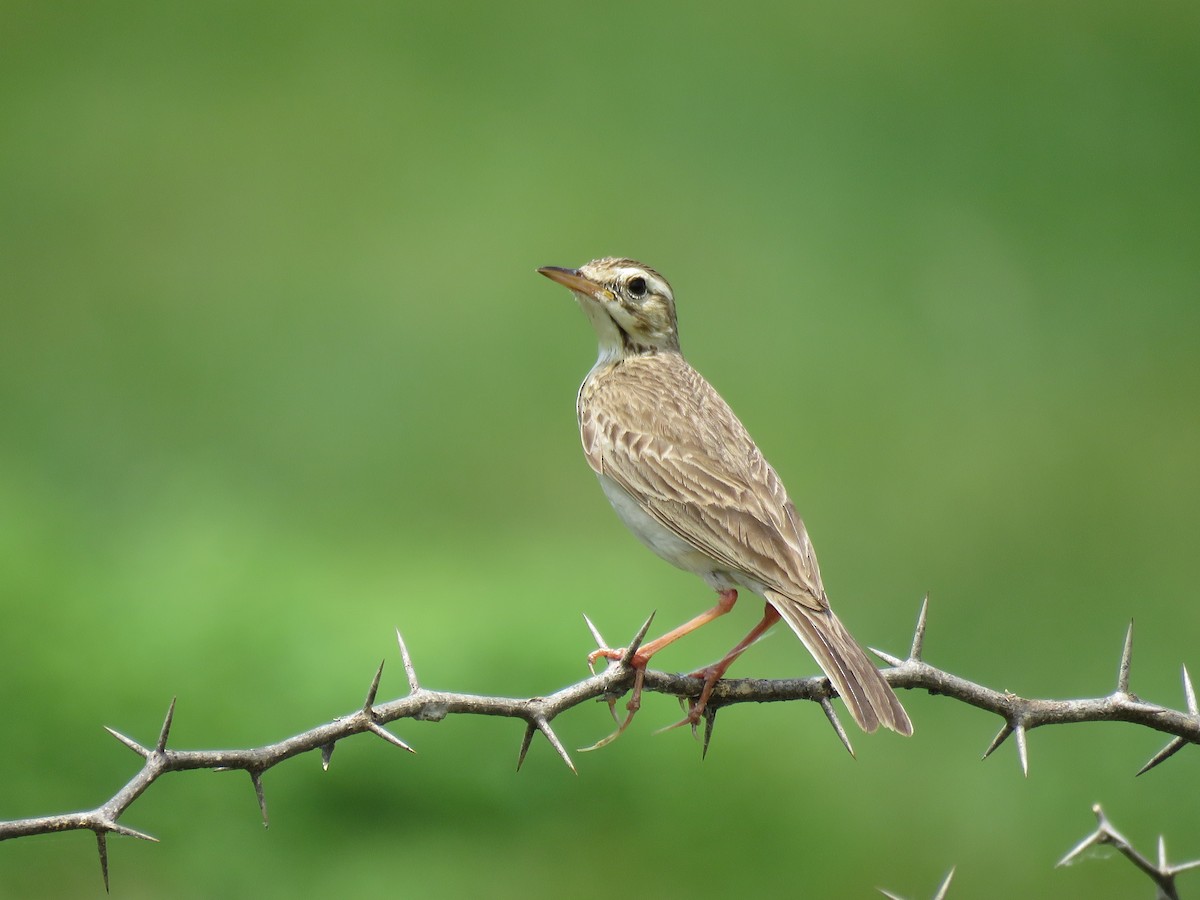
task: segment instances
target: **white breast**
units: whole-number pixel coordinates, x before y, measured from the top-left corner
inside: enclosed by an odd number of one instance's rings
[[[636,500],[615,481],[601,473],[598,478],[605,495],[624,524],[641,542],[660,557],[678,568],[698,575],[716,590],[725,590],[745,581],[736,580],[731,573],[718,568],[714,560],[667,528],[643,510]]]

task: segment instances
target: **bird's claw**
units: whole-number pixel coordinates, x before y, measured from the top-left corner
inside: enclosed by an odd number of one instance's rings
[[[584,748],[580,748],[580,752],[588,752],[599,749],[615,741],[627,728],[640,708],[640,700],[644,682],[645,672],[644,667],[640,667],[635,670],[635,679],[630,698],[626,705],[627,714],[622,722],[615,711],[616,698],[610,698],[606,700],[615,721],[619,723],[616,731],[592,745]],[[605,656],[609,653],[618,652],[623,653],[624,651],[601,650],[594,653],[600,656]],[[589,655],[589,664],[592,656]]]
[[[593,675],[596,674],[595,669],[595,664],[598,659],[603,658],[610,662],[617,662],[623,659],[627,651],[624,649],[614,649],[602,647],[589,653],[587,657],[587,661],[589,668]]]

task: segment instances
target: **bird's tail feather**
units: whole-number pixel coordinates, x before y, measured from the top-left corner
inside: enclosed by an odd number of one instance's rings
[[[788,623],[820,666],[844,702],[857,724],[867,733],[875,731],[880,724],[902,735],[911,735],[913,730],[910,719],[893,690],[839,619],[827,608],[817,611],[773,591],[767,591],[766,598]]]

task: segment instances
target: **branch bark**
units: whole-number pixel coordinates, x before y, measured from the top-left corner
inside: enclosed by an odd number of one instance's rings
[[[319,749],[326,770],[337,742],[367,732],[411,753],[411,747],[384,727],[403,718],[437,722],[449,715],[485,715],[519,719],[525,726],[516,763],[520,769],[535,735],[541,733],[570,770],[576,771],[575,764],[550,724],[556,717],[582,703],[599,698],[607,699],[616,719],[615,701],[632,688],[637,673],[627,662],[650,626],[648,620],[620,659],[609,663],[605,670],[545,697],[511,698],[433,690],[423,687],[399,631],[397,638],[409,689],[407,697],[376,703],[383,665],[376,671],[360,709],[280,741],[257,748],[225,750],[178,750],[167,748],[175,706],[173,699],[153,746],[145,746],[118,731],[107,729],[115,738],[144,759],[141,769],[104,804],[89,810],[0,822],[0,840],[83,828],[95,832],[104,882],[108,887],[107,836],[113,833],[152,841],[156,838],[118,823],[119,818],[163,773],[199,769],[247,772],[256,794],[265,826],[269,824],[262,777],[266,771],[292,757]],[[1172,736],[1168,744],[1139,770],[1140,775],[1164,761],[1188,743],[1200,744],[1200,713],[1187,669],[1182,669],[1186,710],[1176,710],[1144,701],[1131,692],[1132,622],[1123,646],[1114,693],[1085,699],[1036,699],[994,690],[924,662],[923,652],[927,623],[927,602],[922,605],[910,651],[905,659],[872,650],[892,666],[882,674],[895,689],[924,690],[992,712],[1004,723],[983,756],[987,757],[1013,734],[1022,771],[1028,776],[1027,734],[1034,728],[1088,722],[1128,722]],[[819,676],[786,680],[723,679],[714,687],[705,712],[703,743],[706,752],[720,709],[743,703],[805,700],[820,703],[845,748],[854,753],[831,701],[836,696],[827,679]],[[650,670],[644,673],[643,690],[690,699],[697,698],[703,684],[700,679]],[[592,628],[598,645],[604,639]]]

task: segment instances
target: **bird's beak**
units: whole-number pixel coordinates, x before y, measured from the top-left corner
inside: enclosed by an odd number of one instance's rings
[[[598,300],[603,289],[600,285],[584,276],[579,270],[552,266],[547,266],[536,269],[539,273],[577,293],[583,294]]]

